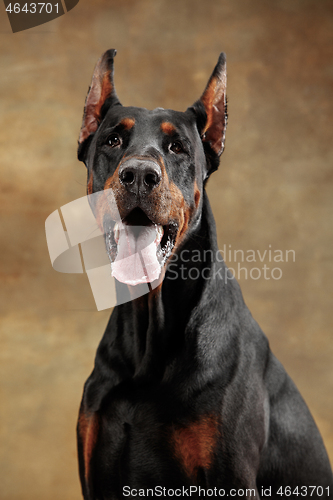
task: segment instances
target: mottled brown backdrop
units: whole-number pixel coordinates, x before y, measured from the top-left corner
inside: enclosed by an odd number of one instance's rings
[[[48,215],[59,207],[85,194],[85,167],[76,160],[76,145],[85,97],[95,61],[107,48],[117,48],[115,84],[122,103],[153,108],[159,106],[183,110],[200,96],[221,50],[227,52],[229,113],[226,147],[219,170],[207,186],[217,222],[220,249],[245,250],[295,250],[295,261],[281,262],[241,262],[225,256],[230,265],[245,267],[256,278],[262,266],[281,268],[282,278],[273,280],[269,271],[259,279],[246,279],[243,269],[240,280],[247,304],[269,338],[272,348],[296,382],[317,421],[332,460],[333,456],[333,417],[332,266],[333,149],[332,130],[333,100],[333,3],[329,0],[82,0],[70,13],[44,25],[13,35],[1,1],[0,52],[1,129],[0,136],[1,201],[1,309],[0,500],[77,500],[81,499],[76,464],[75,424],[83,383],[92,368],[95,351],[110,311],[97,312],[86,275],[59,274],[51,268],[45,240],[44,221]]]

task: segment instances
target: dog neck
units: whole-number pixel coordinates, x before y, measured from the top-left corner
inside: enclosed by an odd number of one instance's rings
[[[184,360],[184,351],[195,352],[200,343],[198,337],[204,335],[205,325],[209,323],[210,335],[212,335],[212,319],[208,313],[213,302],[220,312],[220,317],[227,319],[230,301],[243,302],[237,282],[232,279],[218,250],[215,223],[206,193],[204,197],[201,219],[196,227],[176,254],[178,257],[169,262],[163,282],[149,293],[116,308],[123,318],[126,318],[118,332],[120,342],[127,338],[126,350],[130,355],[135,377],[145,377],[164,378],[168,365],[171,365],[181,352]],[[216,323],[216,331],[222,325]],[[130,338],[132,345],[127,345]]]

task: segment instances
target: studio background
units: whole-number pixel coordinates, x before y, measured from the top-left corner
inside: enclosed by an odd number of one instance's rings
[[[107,48],[118,48],[115,64],[115,85],[122,104],[151,108],[162,107],[184,110],[200,97],[222,49],[227,55],[229,114],[226,144],[219,171],[208,182],[208,192],[216,220],[220,248],[245,251],[294,250],[296,259],[288,262],[244,262],[242,268],[280,267],[282,279],[246,279],[243,270],[240,281],[246,303],[268,337],[273,350],[297,384],[320,429],[332,462],[333,458],[333,382],[332,301],[333,279],[332,263],[333,153],[332,129],[333,99],[333,3],[325,0],[121,0],[81,0],[73,10],[54,21],[20,33],[12,34],[3,3],[0,7],[0,103],[1,276],[0,500],[79,500],[81,496],[77,470],[75,425],[84,382],[92,370],[95,351],[111,311],[97,312],[86,275],[60,274],[51,269],[43,226],[48,214],[85,194],[86,174],[84,165],[76,160],[76,149],[85,97],[96,61]],[[224,255],[232,268],[235,262]]]

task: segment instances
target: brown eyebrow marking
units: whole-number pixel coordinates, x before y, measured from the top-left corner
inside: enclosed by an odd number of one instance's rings
[[[120,125],[122,125],[123,126],[125,130],[130,130],[135,124],[135,120],[132,118],[125,118],[121,120]]]
[[[172,123],[168,122],[163,122],[160,127],[163,132],[169,135],[171,135],[176,132],[176,128],[175,127]]]

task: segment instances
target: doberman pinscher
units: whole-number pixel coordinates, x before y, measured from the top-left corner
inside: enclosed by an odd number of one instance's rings
[[[154,498],[173,496],[200,498],[207,496],[232,496],[236,498],[311,498],[327,498],[333,494],[332,472],[322,439],[305,403],[284,369],[271,352],[267,339],[245,305],[239,286],[219,254],[214,220],[205,189],[208,178],[217,168],[224,145],[227,120],[225,56],[222,52],[201,98],[184,112],[158,108],[153,110],[122,106],[115,91],[113,77],[114,50],[109,50],[98,60],[86,100],[77,158],[85,163],[88,171],[88,195],[112,190],[120,216],[117,221],[106,203],[97,203],[91,208],[104,234],[118,293],[124,287],[131,292],[144,284],[148,293],[115,307],[97,351],[94,369],[85,385],[78,423],[78,446],[80,475],[84,500],[107,500],[146,496]],[[145,253],[145,259],[140,263],[136,255]]]

